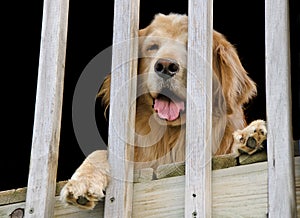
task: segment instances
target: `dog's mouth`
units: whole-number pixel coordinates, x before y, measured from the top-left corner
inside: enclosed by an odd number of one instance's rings
[[[177,120],[180,116],[182,114],[185,112],[185,101],[184,101],[178,97],[173,94],[169,95],[168,93],[167,97],[165,94],[158,94],[153,100],[153,107],[157,114],[159,118],[169,121],[173,121]]]

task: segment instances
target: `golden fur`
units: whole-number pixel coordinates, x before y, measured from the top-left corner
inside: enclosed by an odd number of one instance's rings
[[[175,121],[167,122],[167,126],[161,125],[160,121],[154,121],[155,129],[150,129],[149,120],[155,112],[153,108],[153,100],[157,94],[153,91],[159,92],[161,88],[157,86],[159,78],[153,71],[154,65],[158,58],[165,58],[176,60],[179,64],[181,70],[173,77],[171,83],[177,84],[172,91],[185,100],[187,94],[181,90],[186,88],[186,71],[187,39],[187,16],[183,15],[173,14],[168,15],[158,14],[150,25],[139,31],[140,43],[140,57],[138,74],[149,74],[146,76],[142,76],[138,86],[142,94],[137,98],[136,123],[136,133],[142,135],[147,135],[151,131],[161,132],[165,127],[163,136],[155,143],[150,145],[144,139],[148,137],[141,137],[143,141],[136,140],[135,157],[135,162],[143,162],[156,161],[150,166],[155,167],[159,164],[166,163],[173,161],[184,161],[185,139],[185,114]],[[246,125],[243,109],[243,104],[247,103],[256,93],[256,88],[255,84],[248,76],[240,61],[236,51],[232,44],[229,43],[222,34],[214,31],[213,36],[213,70],[215,77],[222,88],[226,106],[224,117],[222,122],[222,117],[216,117],[213,129],[213,138],[217,138],[221,135],[221,139],[215,140],[214,149],[216,155],[230,153],[233,140],[232,133],[238,129],[243,129]],[[110,90],[110,76],[108,76],[105,81],[98,95],[103,99],[103,104],[106,108],[109,106]],[[158,45],[158,49],[147,49],[154,45]],[[150,141],[153,141],[153,137],[157,134],[151,134]],[[140,146],[140,144],[147,144],[147,146]],[[194,72],[193,73],[199,74],[202,72]]]
[[[185,109],[187,73],[186,69],[187,55],[187,38],[188,20],[186,15],[172,14],[166,15],[158,14],[149,26],[139,31],[139,54],[137,102],[136,106],[135,143],[135,159],[136,167],[156,167],[161,164],[176,162],[185,160]],[[213,125],[212,134],[214,155],[230,153],[233,145],[233,132],[239,129],[244,129],[246,125],[244,116],[243,105],[256,95],[256,85],[248,76],[240,61],[234,46],[228,42],[222,34],[213,31],[213,100]],[[108,184],[109,176],[109,166],[106,159],[106,151],[96,151],[89,156],[77,170],[61,192],[62,201],[87,209],[92,209],[100,198],[104,196],[103,192]],[[108,75],[102,85],[98,96],[102,101],[103,106],[108,110],[110,98],[110,75]],[[196,77],[203,72],[188,72]],[[237,150],[239,145],[235,144],[233,152]]]

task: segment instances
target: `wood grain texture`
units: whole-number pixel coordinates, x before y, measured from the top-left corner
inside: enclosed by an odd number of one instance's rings
[[[239,164],[242,165],[250,164],[260,162],[267,161],[267,154],[266,150],[261,150],[263,151],[259,151],[254,154],[250,155],[246,154],[243,154],[238,157]]]
[[[144,169],[136,170],[134,172],[134,182],[139,183],[137,182],[142,182],[149,181],[153,180],[154,176],[154,172],[153,168],[142,168]]]
[[[161,165],[157,167],[156,174],[156,178],[159,179],[166,178],[170,177],[179,176],[185,175],[185,162],[175,162],[177,163],[173,163]]]
[[[267,195],[268,189],[268,170],[267,162],[262,162],[249,165],[240,166],[217,170],[212,171],[212,189],[213,193],[212,202],[212,216],[225,218],[240,217],[266,217],[268,201]],[[143,217],[162,218],[168,217],[177,218],[182,218],[184,215],[184,200],[185,180],[184,176],[168,178],[138,183],[134,183],[133,210],[132,217],[137,218]],[[73,206],[63,206],[56,196],[54,217],[69,218],[96,218],[103,217],[103,202],[99,202],[95,209],[91,211],[82,211]],[[24,201],[20,203],[11,203],[0,207],[0,217],[8,217],[16,209],[25,207],[25,193],[23,188],[17,190],[20,192],[18,200]],[[300,215],[300,157],[295,157],[295,170],[296,168],[295,178],[297,201],[297,210]],[[10,193],[6,192],[0,192],[0,202],[11,197]],[[57,184],[57,194],[65,182],[67,181],[62,181]]]
[[[295,192],[294,176],[293,151],[291,112],[291,99],[290,60],[289,13],[288,0],[265,0],[265,17],[266,71],[266,99],[267,113],[268,143],[269,179],[269,217],[296,217]]]
[[[35,217],[53,217],[55,201],[55,191],[58,157],[62,105],[64,74],[66,49],[67,31],[68,9],[69,4],[68,0],[45,0],[44,3],[42,28],[40,53],[38,75],[38,79],[35,111],[31,155],[27,194],[25,214],[26,218]]]
[[[268,207],[268,169],[267,162],[251,164],[212,171],[212,217],[220,217],[225,218],[240,217],[263,218],[267,217]],[[184,217],[184,201],[185,180],[184,176],[179,176],[142,183],[138,183],[134,184],[134,204],[133,217],[162,218],[166,217],[179,218]],[[300,209],[300,157],[295,157],[295,165],[298,173],[296,174],[298,213]]]
[[[111,181],[106,192],[105,217],[110,218],[122,218],[131,217],[132,209],[133,179],[133,156],[134,134],[135,112],[136,84],[137,60],[138,53],[137,49],[138,43],[137,39],[138,35],[139,15],[139,0],[116,0],[114,10],[114,26],[113,37],[112,60],[111,81],[110,104],[109,130],[108,153],[108,157],[110,165],[111,175]]]
[[[21,188],[8,190],[0,192],[0,206],[3,205],[12,204],[21,202],[25,201],[26,194],[27,190],[26,186],[25,188]]]
[[[55,201],[54,214],[50,217],[59,218],[75,218],[73,217],[80,218],[97,218],[104,217],[104,202],[99,202],[93,210],[83,210],[73,206],[67,206],[61,203],[59,199],[59,197],[55,197]],[[17,209],[24,209],[25,207],[25,202],[21,202],[19,203],[11,204],[3,206],[0,207],[0,217],[2,218],[6,218],[10,217],[10,214]]]
[[[186,140],[186,172],[185,203],[185,217],[200,217],[207,218],[211,217],[211,148],[212,105],[212,41],[212,0],[204,1],[190,0],[188,12],[189,16],[188,33],[188,46],[187,79],[187,99]]]

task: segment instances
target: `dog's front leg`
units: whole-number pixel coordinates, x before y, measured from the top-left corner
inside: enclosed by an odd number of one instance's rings
[[[87,209],[93,209],[99,200],[101,200],[105,195],[105,190],[108,184],[109,180],[109,165],[107,159],[107,150],[97,150],[89,155],[75,172],[71,178],[62,189],[60,195],[62,203],[63,202],[74,205],[80,208]]]

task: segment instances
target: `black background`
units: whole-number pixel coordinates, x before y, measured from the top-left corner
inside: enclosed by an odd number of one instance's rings
[[[0,167],[1,173],[0,190],[23,187],[27,185],[34,112],[38,65],[43,3],[42,1],[18,1],[1,8],[6,10],[2,23],[2,58],[3,76],[1,88],[2,106],[2,144],[0,154],[1,162]],[[62,180],[68,179],[85,158],[75,138],[72,123],[72,99],[75,86],[81,73],[90,60],[112,43],[113,1],[70,1],[64,95],[58,172],[57,179]],[[246,119],[250,121],[260,118],[264,120],[266,116],[265,107],[264,28],[264,1],[258,0],[247,1],[229,0],[214,0],[214,29],[224,34],[231,43],[235,45],[245,69],[249,72],[250,77],[257,83],[258,96],[246,106]],[[292,61],[293,111],[294,139],[300,139],[299,99],[300,49],[299,43],[300,35],[299,31],[300,21],[299,3],[295,0],[291,0],[291,39]],[[140,28],[147,26],[156,13],[187,13],[187,1],[181,0],[153,0],[149,1],[141,0],[140,6]]]

